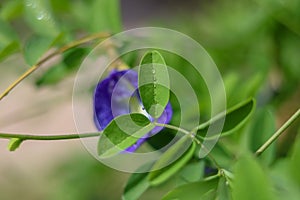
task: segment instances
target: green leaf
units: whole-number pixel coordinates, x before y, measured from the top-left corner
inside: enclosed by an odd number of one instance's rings
[[[148,173],[133,173],[126,184],[122,197],[123,200],[136,200],[148,189],[150,185],[147,178]],[[143,170],[141,171],[149,170],[150,168],[147,164],[146,166],[142,166]],[[139,169],[138,171],[140,171]]]
[[[1,50],[0,48],[0,61],[11,55],[19,50],[19,42],[15,41],[14,41],[8,45],[4,48]]]
[[[216,198],[217,191],[213,189],[207,192],[207,193],[202,196],[201,195],[201,200],[215,200]]]
[[[138,82],[141,99],[146,110],[151,116],[155,118],[159,118],[163,112],[169,100],[170,93],[169,92],[169,77],[167,67],[165,62],[161,54],[157,51],[148,51],[143,57],[140,64]]]
[[[38,79],[37,80],[35,84],[38,86],[40,86],[51,85],[56,84],[67,76],[68,74],[67,66],[63,63],[60,63],[50,68]]]
[[[214,180],[206,181],[201,181],[194,183],[186,184],[178,187],[173,190],[161,199],[163,200],[187,200],[200,199],[198,200],[208,199],[213,200],[215,195],[216,190],[218,183],[219,179],[212,179]]]
[[[17,17],[18,17],[22,14],[23,10],[23,1],[17,0],[9,0],[11,1],[7,1],[4,5],[3,4],[0,13],[0,17],[4,20],[11,20]]]
[[[136,143],[138,139],[139,139],[155,127],[150,121],[147,117],[142,114],[136,113],[131,114],[119,116],[112,120],[109,124],[104,130],[99,140],[98,147],[98,153],[100,157],[105,157],[112,156],[122,151]]]
[[[252,152],[254,152],[262,145],[273,135],[276,130],[276,127],[274,115],[268,108],[262,108],[255,113],[252,119],[252,123],[250,127],[249,136],[248,134],[249,140],[250,148]],[[269,148],[265,150],[259,158],[261,161],[267,164],[271,164],[274,160],[276,155],[276,143],[273,143]]]
[[[10,26],[9,24],[1,20],[0,21],[0,60],[1,60],[13,53],[19,48],[19,44],[17,35],[14,31]]]
[[[137,199],[148,189],[150,185],[147,179],[147,174],[145,173],[136,173],[131,176],[126,186],[122,199],[125,200],[135,200]]]
[[[38,35],[33,35],[26,41],[24,49],[24,57],[28,65],[29,64],[31,66],[37,63],[40,58],[47,52],[54,43],[55,41],[55,39],[51,37],[42,36]]]
[[[297,170],[293,169],[290,168],[290,163],[292,159],[290,157],[286,157],[284,158],[278,159],[272,166],[270,173],[271,173],[272,181],[273,184],[276,189],[275,194],[278,198],[278,199],[299,200],[300,194],[299,186],[298,186],[296,182],[294,182],[294,178],[298,176],[298,171],[299,167]]]
[[[230,168],[232,165],[235,159],[234,153],[224,144],[222,143],[225,141],[219,141],[210,152],[210,155],[215,158],[214,159],[218,161],[218,164],[224,168]]]
[[[179,174],[180,174],[180,178],[186,183],[199,181],[200,179],[204,177],[204,172],[205,164],[204,160],[200,160],[200,161],[190,163],[184,166],[182,170],[181,170]]]
[[[57,84],[67,76],[77,70],[81,64],[83,60],[89,51],[85,48],[77,48],[75,49],[74,49],[64,53],[62,62],[49,68],[42,76],[37,79],[36,84],[38,86],[43,86]]]
[[[221,177],[218,184],[217,195],[217,199],[220,200],[230,200],[231,198],[231,194],[229,186],[229,183],[227,183],[225,178],[223,177]]]
[[[20,146],[23,141],[22,139],[18,138],[11,138],[8,145],[8,150],[10,151],[14,151]]]
[[[255,159],[249,156],[250,157],[244,157],[240,159],[237,163],[235,167],[235,177],[233,183],[233,199],[236,200],[254,200],[252,199],[259,200],[272,200],[276,199],[272,193],[272,188],[265,171],[261,167]]]
[[[66,65],[68,70],[71,71],[77,70],[81,64],[86,55],[88,54],[89,50],[86,48],[78,48],[71,50],[65,53],[64,56],[63,61]]]
[[[118,0],[108,0],[110,1],[104,0],[95,0],[92,5],[90,10],[91,14],[91,18],[90,23],[91,27],[91,31],[94,32],[106,31],[115,33],[120,32],[122,28],[121,26],[120,5],[119,6],[120,1]]]
[[[25,0],[25,6],[24,4],[25,10],[25,19],[27,23],[33,30],[36,34],[54,38],[55,37],[57,37],[60,33],[60,31],[56,22],[53,16],[51,8],[49,1],[41,0]]]
[[[291,176],[296,183],[297,183],[299,188],[300,188],[300,176],[299,172],[300,166],[300,159],[299,161],[300,155],[300,139],[299,134],[297,138],[297,139],[294,145],[290,161],[290,172]]]
[[[255,108],[255,100],[253,99],[249,99],[227,110],[228,111],[224,114],[218,115],[207,122],[204,123],[198,126],[197,137],[202,138],[204,138],[209,128],[210,128],[210,132],[211,131],[218,130],[210,133],[212,138],[213,138],[219,134],[220,134],[219,127],[221,127],[223,122],[224,123],[221,131],[222,136],[228,135],[228,134],[232,133],[243,125],[249,118]],[[208,137],[205,139],[209,139]]]
[[[152,168],[150,173],[149,174],[148,178],[151,185],[158,185],[169,179],[172,176],[178,172],[192,157],[196,147],[196,143],[189,141],[192,139],[188,136],[184,136],[173,145],[165,152],[164,152]],[[182,151],[186,149],[187,150],[176,160],[174,161],[182,152]],[[187,149],[187,145],[190,145]]]
[[[147,142],[150,146],[156,150],[162,149],[163,148],[169,144],[174,138],[176,135],[176,131],[168,129],[162,129],[160,132],[154,135],[147,140]]]

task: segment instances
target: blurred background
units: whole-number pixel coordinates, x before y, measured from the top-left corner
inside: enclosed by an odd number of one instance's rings
[[[223,77],[227,92],[228,106],[233,105],[251,96],[257,97],[258,111],[263,112],[267,109],[275,120],[275,127],[279,127],[299,106],[300,92],[300,60],[299,56],[300,48],[300,0],[261,0],[191,0],[187,1],[171,0],[160,1],[156,0],[121,0],[119,8],[123,30],[145,26],[156,26],[174,29],[188,35],[200,43],[209,53],[217,65]],[[103,166],[88,153],[79,140],[58,141],[27,141],[18,149],[14,152],[9,152],[7,148],[8,140],[0,139],[0,200],[20,199],[24,200],[45,199],[82,200],[105,199],[120,199],[125,184],[129,174],[116,171]],[[20,84],[15,90],[0,102],[0,132],[43,134],[76,133],[72,112],[72,90],[76,69],[70,73],[64,74],[63,80],[53,81],[45,79],[46,69],[39,70]],[[17,36],[21,46],[15,49],[13,44],[8,50],[6,44],[8,39],[0,34],[0,92],[4,91],[6,87],[29,67],[26,52],[30,53],[27,41],[36,34],[30,28],[30,23],[21,17],[27,12],[24,8],[26,1],[10,1],[0,0],[0,30],[5,28],[7,22],[17,32]],[[64,30],[73,33],[68,35],[68,40],[81,35],[89,34],[88,24],[90,19],[85,17],[88,12],[98,12],[93,0],[84,1],[48,0],[48,7],[59,22]],[[299,129],[299,120],[279,140],[274,151],[274,157],[279,158],[284,157],[288,154]],[[188,64],[183,60],[168,59],[170,66],[181,66],[182,73],[187,76],[201,97],[203,106],[210,98],[201,95],[202,88],[197,88],[197,79],[192,70],[182,67]],[[142,199],[150,199],[159,198],[172,187],[172,183],[168,183],[157,189],[151,189],[144,194]],[[6,57],[3,52],[11,50],[16,53]],[[255,125],[249,124],[243,131],[248,132]],[[238,142],[245,139],[241,134],[234,139]],[[248,147],[256,149],[256,145]],[[32,40],[38,40],[37,36]]]

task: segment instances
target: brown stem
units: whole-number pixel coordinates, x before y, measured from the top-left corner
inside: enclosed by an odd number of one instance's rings
[[[58,49],[54,52],[43,58],[30,68],[16,80],[10,85],[6,88],[6,89],[0,96],[0,101],[6,96],[8,95],[10,91],[11,91],[20,83],[27,77],[40,67],[41,67],[43,63],[44,63],[55,56],[60,54],[68,50],[88,42],[92,41],[96,39],[101,39],[106,38],[110,36],[110,34],[105,32],[100,32],[102,33],[97,33],[80,39],[64,46]]]

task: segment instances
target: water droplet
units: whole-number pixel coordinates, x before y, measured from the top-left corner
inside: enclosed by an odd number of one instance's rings
[[[152,69],[152,73],[155,74],[156,70],[155,72],[155,69]]]
[[[37,19],[40,20],[49,20],[50,18],[49,14],[48,13],[44,11],[40,11],[37,15]]]
[[[28,1],[26,1],[26,6],[34,8],[36,7],[36,2]]]
[[[44,18],[44,14],[40,13],[42,14],[38,14],[37,17],[38,20],[42,20]]]

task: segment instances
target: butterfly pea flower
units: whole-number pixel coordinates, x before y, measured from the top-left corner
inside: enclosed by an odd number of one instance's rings
[[[94,121],[96,126],[99,131],[103,130],[116,116],[137,112],[144,114],[150,121],[155,121],[145,110],[142,103],[138,90],[138,73],[133,70],[129,69],[127,70],[121,70],[123,71],[114,70],[104,79],[98,83],[94,91]],[[161,131],[164,127],[155,127],[149,132],[141,138],[133,145],[126,149],[127,152],[133,152],[145,142],[147,138],[152,136]],[[157,120],[158,123],[169,123],[173,114],[171,105],[168,103],[163,113]]]

